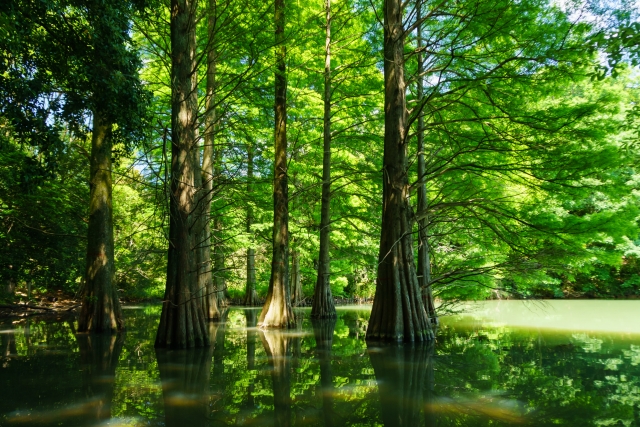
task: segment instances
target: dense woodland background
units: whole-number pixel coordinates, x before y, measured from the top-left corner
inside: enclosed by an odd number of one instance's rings
[[[453,2],[423,1],[420,12],[427,17],[417,34],[415,4],[406,4],[406,60],[410,181],[417,190],[422,177],[427,187],[427,209],[416,211],[416,219],[426,220],[433,293],[443,301],[505,297],[634,297],[640,294],[640,242],[638,234],[639,175],[637,169],[640,130],[639,79],[636,64],[639,30],[633,5],[626,3],[464,0]],[[116,120],[113,139],[113,200],[117,288],[124,299],[162,298],[166,277],[171,139],[169,6],[162,1],[123,2],[118,7],[99,0],[10,0],[0,4],[0,278],[9,300],[16,290],[39,292],[58,290],[77,295],[82,291],[86,265],[91,131],[96,109],[108,103]],[[213,195],[211,213],[213,275],[219,287],[226,285],[228,299],[244,300],[248,249],[255,252],[256,292],[265,298],[271,267],[273,212],[274,49],[273,3],[249,0],[212,0],[198,4],[197,37],[199,110],[203,134],[206,112],[215,110]],[[332,22],[331,292],[338,298],[373,298],[380,237],[384,124],[381,1],[333,0]],[[325,5],[321,1],[293,0],[286,2],[286,44],[290,258],[292,290],[299,281],[303,295],[294,295],[294,304],[311,298],[317,277],[323,158],[323,94],[325,54]],[[215,56],[214,106],[205,106],[207,54]],[[424,132],[425,176],[417,176],[417,135],[420,121]],[[99,31],[115,26],[120,40],[105,40]],[[119,64],[116,72],[100,66],[109,61]],[[418,207],[416,190],[410,204]]]

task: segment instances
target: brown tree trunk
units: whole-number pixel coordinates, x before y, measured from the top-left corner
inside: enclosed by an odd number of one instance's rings
[[[320,393],[323,403],[322,410],[324,426],[330,427],[334,425],[334,420],[333,399],[334,391],[331,362],[331,356],[332,342],[336,321],[335,317],[328,319],[312,319],[312,323],[316,345],[316,353],[320,366]]]
[[[199,219],[201,223],[200,229],[198,271],[198,287],[202,295],[201,304],[205,318],[212,320],[218,319],[220,315],[218,307],[217,295],[212,277],[211,250],[211,237],[210,220],[214,175],[213,170],[216,116],[214,95],[215,91],[216,61],[216,52],[212,46],[215,34],[215,24],[216,0],[209,0],[208,17],[208,26],[209,48],[207,54],[207,71],[206,80],[204,145],[202,163],[202,188],[199,203],[201,210],[201,215]]]
[[[431,269],[428,236],[428,216],[424,215],[418,222],[418,282],[422,293],[423,303],[431,323],[437,325],[438,323],[438,318],[436,314],[431,285]],[[426,213],[428,209],[428,203],[425,180],[426,170],[424,151],[424,118],[422,113],[418,118],[417,146],[418,156],[418,177],[419,181],[418,192],[418,212],[422,213]],[[423,98],[423,66],[422,53],[420,49],[422,46],[421,23],[417,25],[417,38],[418,56],[417,54],[418,68],[417,93],[418,102],[421,102]],[[417,20],[421,21],[421,8],[422,2],[420,1],[417,7]]]
[[[197,84],[195,49],[196,0],[172,0],[171,4],[172,114],[172,148],[171,171],[169,243],[166,287],[162,312],[155,343],[155,347],[186,348],[209,345],[209,342],[202,307],[197,298],[197,271],[191,236],[193,222],[194,194],[194,169],[200,165],[194,164],[193,150],[196,150]]]
[[[325,0],[325,9],[326,17],[325,30],[326,34],[325,43],[324,93],[323,148],[323,174],[320,233],[319,264],[311,314],[311,318],[335,318],[336,314],[334,302],[331,291],[330,284],[330,225],[331,221],[330,214],[331,188],[331,62],[330,48],[331,40],[331,17],[330,0]]]
[[[409,204],[409,188],[407,172],[407,118],[404,71],[404,31],[402,19],[402,5],[400,0],[385,0],[384,11],[384,67],[385,89],[385,125],[383,171],[383,205],[380,249],[378,262],[377,283],[372,311],[367,331],[367,340],[398,341],[409,342],[431,340],[433,335],[422,300],[413,255],[412,239],[411,208]]]
[[[261,327],[293,327],[295,322],[290,300],[288,281],[289,277],[288,264],[289,243],[288,220],[288,188],[287,165],[286,112],[286,67],[285,60],[286,52],[284,32],[285,17],[284,0],[275,0],[275,25],[276,59],[275,82],[275,127],[274,131],[275,147],[274,182],[274,208],[273,251],[270,281],[266,300],[258,322]]]
[[[229,301],[227,297],[226,282],[225,276],[226,274],[224,262],[223,231],[223,227],[222,214],[220,210],[216,209],[213,216],[213,235],[214,259],[213,278],[217,299],[218,307],[228,307]],[[214,151],[214,175],[216,180],[220,181],[222,177],[222,149],[219,145]]]
[[[295,248],[292,252],[292,270],[290,278],[290,284],[292,304],[294,306],[298,306],[302,302],[303,298],[302,290],[301,286],[300,265],[300,258],[299,253]]]
[[[253,306],[258,305],[258,297],[255,288],[256,283],[255,264],[255,250],[251,247],[247,249],[247,262],[246,281],[244,305],[249,306]],[[248,234],[251,234],[251,227],[253,223],[253,208],[251,199],[253,192],[253,170],[254,166],[253,161],[253,145],[249,142],[247,149],[247,190],[249,201],[247,205],[247,211],[246,230]]]
[[[124,329],[124,322],[121,307],[113,280],[115,274],[112,195],[111,154],[111,138],[112,124],[99,109],[94,112],[90,169],[90,196],[87,253],[87,264],[81,309],[78,321],[78,332],[111,332]]]

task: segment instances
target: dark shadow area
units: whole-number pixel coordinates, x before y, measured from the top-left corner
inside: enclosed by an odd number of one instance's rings
[[[332,354],[331,352],[335,327],[336,323],[336,318],[323,320],[317,319],[311,319],[316,345],[315,351],[320,367],[320,386],[318,389],[318,393],[322,398],[321,417],[326,427],[331,427],[342,424],[337,420],[333,407],[334,386],[331,362]]]
[[[424,400],[429,398],[434,385],[428,382],[433,381],[433,374],[428,374],[434,349],[433,343],[419,343],[417,344],[391,345],[376,346],[368,345],[368,351],[378,386],[381,409],[381,417],[385,426],[389,427],[402,426],[409,426],[414,427],[424,425],[430,427],[435,426],[435,421],[425,408],[429,407]]]

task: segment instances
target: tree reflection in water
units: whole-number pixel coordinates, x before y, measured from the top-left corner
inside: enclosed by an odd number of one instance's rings
[[[292,335],[283,330],[274,329],[270,330],[260,330],[260,336],[271,366],[271,371],[274,399],[275,425],[279,427],[289,427],[291,424],[291,398],[290,394],[291,390],[291,353]]]
[[[320,384],[319,393],[322,397],[323,404],[321,409],[325,427],[331,427],[334,425],[334,420],[335,416],[333,406],[334,385],[331,364],[331,351],[333,340],[333,336],[336,323],[336,318],[331,319],[311,319],[316,345],[316,355],[319,361],[320,369]]]
[[[426,411],[422,417],[423,412],[428,406],[424,400],[433,386],[428,381],[434,377],[429,372],[434,347],[433,343],[414,343],[416,344],[390,345],[378,346],[368,345],[368,351],[377,382],[380,399],[382,420],[385,426],[416,426],[425,425],[421,422],[423,418],[429,427],[433,426],[433,421]]]
[[[225,322],[227,313],[221,313],[222,320],[218,322],[209,322],[209,347],[184,350],[176,350],[156,349],[156,353],[162,386],[165,415],[165,423],[166,427],[189,426],[209,426],[213,413],[219,409],[217,402],[221,401],[222,388],[214,386],[210,393],[210,385],[212,358],[214,359],[214,374],[219,374],[223,368],[222,362],[223,358]]]
[[[97,421],[107,420],[111,418],[111,407],[115,383],[115,373],[124,342],[124,333],[117,334],[77,334],[76,338],[79,346],[82,375],[83,392],[89,403],[85,408],[85,415]]]

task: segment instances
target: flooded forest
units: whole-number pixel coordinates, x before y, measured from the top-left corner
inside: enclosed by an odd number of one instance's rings
[[[272,0],[5,0],[0,6],[0,425],[324,425],[328,426],[639,425],[640,271],[638,140],[640,133],[640,21],[634,1],[466,0]]]

